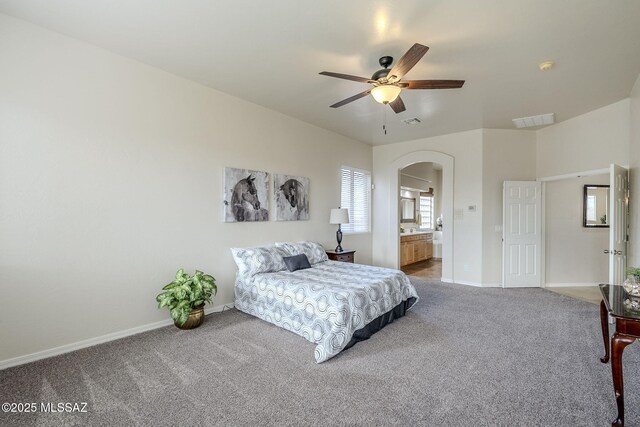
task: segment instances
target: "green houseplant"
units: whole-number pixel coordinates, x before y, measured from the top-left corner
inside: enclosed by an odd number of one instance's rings
[[[628,269],[627,267],[626,274],[629,275],[633,275],[638,280],[640,280],[640,268],[633,267],[629,267]]]
[[[159,304],[157,308],[167,307],[169,310],[175,325],[182,329],[191,329],[200,326],[204,319],[204,304],[212,302],[212,298],[217,292],[217,288],[214,277],[197,270],[193,276],[188,275],[183,269],[179,269],[176,274],[175,280],[163,287],[163,291],[157,295],[156,299]]]

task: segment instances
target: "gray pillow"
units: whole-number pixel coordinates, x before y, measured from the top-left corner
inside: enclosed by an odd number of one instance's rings
[[[264,247],[244,248],[231,248],[232,255],[238,267],[240,275],[247,276],[252,276],[259,273],[264,273],[281,271],[285,269],[285,265],[282,258],[287,255],[286,251],[280,248],[273,246],[268,246]]]
[[[297,254],[299,255],[287,256],[283,257],[283,260],[287,268],[291,273],[297,270],[311,268],[311,266],[307,257],[305,254]]]
[[[327,261],[328,257],[322,245],[316,242],[304,241],[306,242],[292,243],[288,242],[284,243],[276,243],[276,246],[282,248],[291,255],[305,254],[312,265],[322,262]]]

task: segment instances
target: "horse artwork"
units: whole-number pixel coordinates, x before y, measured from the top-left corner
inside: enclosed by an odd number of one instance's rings
[[[269,174],[264,172],[233,168],[226,167],[224,171],[224,222],[238,222],[269,221],[269,208],[268,192]]]
[[[306,177],[300,177],[276,174],[274,177],[274,189],[276,205],[275,219],[279,221],[302,220],[309,220],[309,186],[310,180]]]

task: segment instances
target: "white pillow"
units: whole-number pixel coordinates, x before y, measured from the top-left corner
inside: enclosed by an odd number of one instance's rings
[[[305,241],[303,242],[294,243],[288,242],[280,243],[276,243],[276,247],[282,248],[291,255],[305,254],[312,265],[321,262],[327,261],[328,257],[323,246],[316,242]]]
[[[231,248],[232,255],[241,275],[250,276],[260,273],[275,272],[284,270],[286,266],[283,259],[287,254],[284,249],[274,246],[262,246],[264,247],[242,248]]]

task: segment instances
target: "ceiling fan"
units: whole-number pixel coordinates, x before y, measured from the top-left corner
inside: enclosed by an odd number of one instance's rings
[[[416,43],[401,57],[391,69],[387,69],[392,63],[394,59],[390,56],[384,56],[379,59],[379,63],[384,68],[377,71],[372,75],[371,79],[350,75],[324,71],[319,74],[343,79],[372,84],[373,88],[345,99],[330,106],[332,108],[337,108],[371,94],[376,101],[383,104],[389,104],[396,114],[406,110],[404,103],[399,95],[402,89],[442,89],[459,88],[463,86],[465,80],[401,80],[404,75],[413,68],[426,53],[429,47]]]

